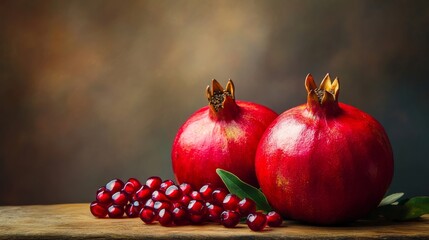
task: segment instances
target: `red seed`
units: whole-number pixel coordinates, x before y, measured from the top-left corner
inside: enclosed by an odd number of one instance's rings
[[[188,214],[185,208],[183,207],[177,207],[172,210],[173,217],[173,222],[177,225],[186,225],[188,222]]]
[[[108,213],[107,210],[106,206],[96,201],[93,201],[90,205],[90,210],[93,215],[94,216],[99,218],[103,218],[107,216]]]
[[[194,200],[189,196],[187,195],[183,195],[181,199],[180,198],[180,202],[185,206],[189,206],[188,205],[191,200]]]
[[[185,183],[181,183],[183,184],[179,184],[181,185],[179,186],[183,193],[184,194],[188,195],[189,194],[193,191],[193,188],[191,184]]]
[[[141,187],[140,188],[140,189],[134,194],[133,199],[143,202],[148,200],[147,199],[151,198],[152,194],[152,190],[147,186],[145,185]]]
[[[159,188],[162,182],[162,179],[160,177],[156,176],[153,176],[148,178],[145,184],[151,189],[154,190],[160,189]]]
[[[237,195],[233,194],[227,194],[224,199],[223,202],[223,208],[226,210],[237,210],[238,204],[240,202],[240,198]]]
[[[189,196],[194,200],[203,200],[203,198],[199,192],[200,191],[194,191],[196,190],[192,191],[190,195]]]
[[[167,197],[168,198],[173,201],[179,200],[182,196],[182,191],[179,187],[175,185],[171,185],[166,189],[165,194]]]
[[[206,207],[204,202],[199,200],[191,200],[188,205],[187,209],[189,213],[194,214],[203,215],[205,213]]]
[[[130,218],[134,218],[138,216],[140,211],[142,207],[139,201],[133,201],[133,202],[126,205],[125,210],[126,215]]]
[[[220,205],[222,205],[224,199],[228,193],[228,191],[226,189],[222,188],[216,188],[212,193],[212,200],[215,204]]]
[[[173,216],[171,212],[169,210],[165,209],[161,209],[158,213],[158,219],[159,223],[163,226],[170,226],[172,224],[173,220]]]
[[[281,215],[274,211],[272,211],[267,214],[267,222],[268,226],[273,227],[278,227],[282,224],[283,220],[281,216]]]
[[[130,178],[125,184],[122,190],[128,194],[128,195],[132,195],[133,194],[138,190],[140,189],[141,185],[141,184],[138,180],[134,178]]]
[[[240,220],[240,216],[238,212],[231,210],[227,210],[222,212],[220,219],[222,225],[228,228],[232,228],[236,226],[239,222]]]
[[[165,209],[170,210],[172,209],[172,204],[170,202],[164,201],[155,201],[154,203],[154,207],[153,207],[155,211],[159,212],[161,209]]]
[[[162,192],[158,190],[155,190],[152,194],[151,198],[153,199],[151,200],[158,201],[169,201],[169,200],[165,194],[165,193]]]
[[[113,204],[124,206],[128,203],[128,196],[124,191],[120,191],[115,193],[112,195],[112,200]]]
[[[173,185],[175,185],[175,183],[171,180],[166,180],[162,182],[159,188],[159,191],[164,192],[165,192],[167,188]]]
[[[124,186],[124,184],[122,180],[118,179],[114,179],[112,180],[106,184],[106,189],[112,193],[112,194],[117,192],[121,190]]]
[[[246,222],[246,223],[251,230],[254,231],[262,231],[265,227],[267,223],[267,219],[266,215],[260,212],[256,212],[248,215]]]
[[[102,189],[104,190],[99,190],[96,196],[96,200],[100,203],[105,204],[110,204],[112,200],[111,197],[112,197],[111,192],[106,189]]]
[[[239,213],[243,216],[247,216],[247,215],[256,211],[256,205],[254,201],[248,198],[243,198],[238,204],[238,209]]]
[[[126,181],[132,183],[136,189],[139,189],[142,185],[138,179],[134,178],[130,178]]]
[[[211,204],[210,203],[207,207],[208,215],[208,219],[211,221],[220,223],[220,217],[223,211],[224,211],[223,208],[217,205]]]
[[[156,203],[151,199],[149,199],[145,202],[144,206],[147,207],[153,208],[154,207],[154,203]]]
[[[103,191],[107,191],[107,188],[104,186],[101,187],[97,190],[96,195],[100,192]]]
[[[107,210],[108,210],[108,216],[111,218],[121,218],[124,214],[124,206],[116,205],[113,205],[109,206]]]
[[[140,219],[145,223],[148,224],[152,223],[155,219],[156,217],[156,213],[154,209],[150,207],[146,207],[142,208],[139,214]]]
[[[212,185],[209,183],[204,185],[200,188],[199,192],[204,200],[211,200],[212,198],[212,194],[214,190]]]

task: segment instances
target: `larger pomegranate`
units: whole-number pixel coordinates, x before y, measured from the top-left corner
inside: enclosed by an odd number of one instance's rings
[[[257,178],[262,189],[272,207],[285,217],[310,223],[324,225],[342,223],[355,220],[365,215],[378,205],[390,184],[393,176],[393,158],[392,149],[387,136],[382,126],[371,116],[354,107],[338,102],[338,97],[340,88],[338,79],[331,81],[328,73],[318,88],[315,83],[310,73],[306,78],[305,83],[308,95],[306,104],[290,109],[283,113],[269,126],[261,139],[257,152],[255,162]]]
[[[208,106],[202,108],[197,111],[182,125],[177,134],[174,141],[171,155],[174,174],[179,183],[188,182],[196,187],[200,187],[205,183],[210,182],[216,187],[224,186],[223,183],[216,173],[216,168],[221,168],[232,172],[248,183],[257,185],[256,177],[254,167],[254,158],[259,140],[266,128],[278,115],[278,114],[268,108],[258,104],[242,101],[236,101],[233,82],[229,80],[224,91],[222,87],[216,80],[212,80],[212,88],[207,86],[206,92],[209,103]]]

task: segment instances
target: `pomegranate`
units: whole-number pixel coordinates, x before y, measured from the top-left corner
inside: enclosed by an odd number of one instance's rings
[[[174,141],[171,153],[173,169],[176,178],[179,183],[187,182],[198,189],[208,182],[212,184],[213,188],[225,186],[216,173],[216,168],[221,168],[226,170],[232,172],[248,183],[256,186],[257,184],[254,167],[254,159],[257,145],[263,133],[268,125],[278,116],[275,112],[264,106],[249,102],[235,100],[235,91],[233,82],[229,79],[225,91],[217,81],[213,79],[211,88],[207,86],[206,92],[209,103],[208,106],[202,108],[197,111],[182,125],[177,134]]]
[[[306,78],[305,83],[308,95],[306,104],[295,107],[281,114],[267,129],[259,143],[255,161],[256,174],[261,188],[272,207],[285,217],[310,223],[323,225],[336,224],[352,221],[364,216],[378,205],[390,184],[393,176],[393,155],[391,145],[384,129],[373,117],[354,107],[338,102],[338,98],[340,86],[337,78],[332,82],[328,73],[318,88],[315,83],[310,73]]]

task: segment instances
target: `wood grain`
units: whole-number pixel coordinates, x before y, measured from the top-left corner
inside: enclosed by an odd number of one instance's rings
[[[0,239],[173,239],[294,239],[298,238],[305,239],[376,239],[383,238],[406,239],[429,239],[429,216],[427,215],[417,221],[405,222],[360,221],[346,226],[336,227],[320,227],[310,226],[288,221],[279,228],[269,228],[262,232],[252,232],[243,223],[232,229],[228,229],[216,224],[207,224],[199,226],[162,227],[158,224],[146,225],[138,218],[131,219],[127,218],[117,219],[98,219],[92,216],[89,210],[89,204],[59,204],[54,205],[10,206],[0,206]]]

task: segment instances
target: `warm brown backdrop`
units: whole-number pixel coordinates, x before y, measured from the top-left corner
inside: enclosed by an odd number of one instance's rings
[[[206,104],[204,89],[213,77],[225,83],[228,78],[235,80],[238,98],[261,103],[281,112],[305,101],[304,77],[309,71],[320,81],[326,72],[339,76],[342,84],[341,101],[358,107],[376,117],[385,127],[391,139],[395,154],[396,165],[394,181],[390,191],[404,191],[411,195],[429,195],[429,139],[429,81],[427,76],[429,68],[429,1],[185,1],[181,0],[171,1],[0,1],[0,204],[14,204],[80,202],[92,200],[97,187],[114,177],[127,178],[133,176],[144,179],[151,175],[159,175],[165,178],[173,178],[169,156],[175,132],[190,114]]]

